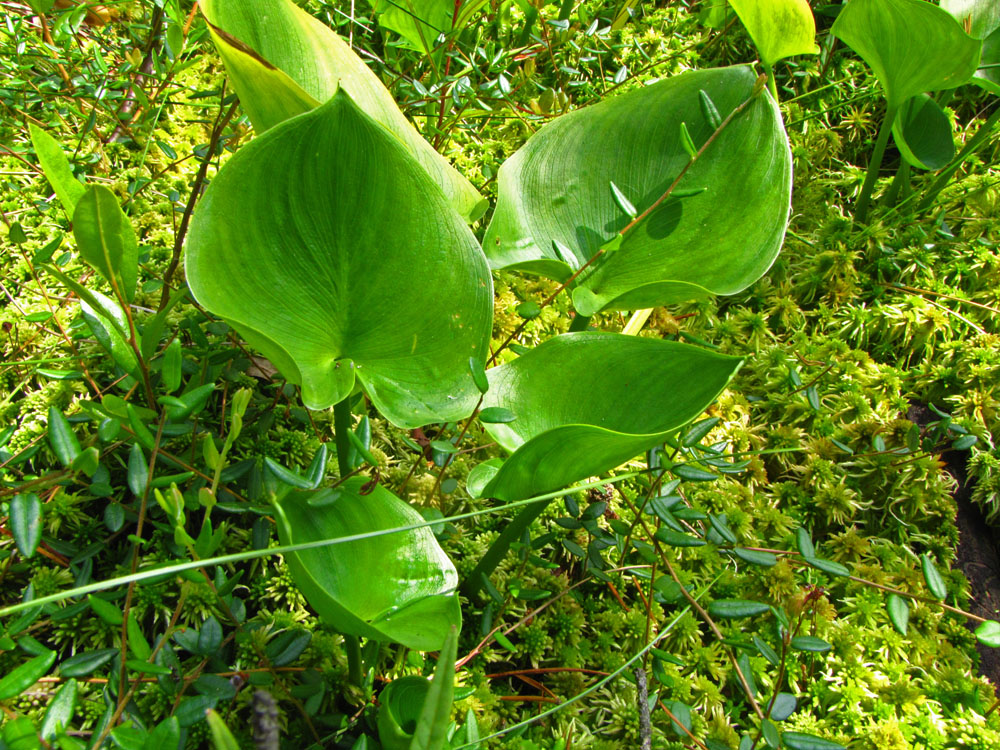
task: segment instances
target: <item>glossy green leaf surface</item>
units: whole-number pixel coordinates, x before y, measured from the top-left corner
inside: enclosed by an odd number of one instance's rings
[[[979,68],[974,75],[972,82],[1000,97],[1000,4],[994,0],[942,0],[940,7],[951,14],[967,30],[969,34],[983,43]]]
[[[130,222],[121,209],[115,194],[106,187],[98,185],[88,187],[78,202],[72,215],[74,236],[81,256],[107,280],[118,288],[127,301],[131,301],[135,293],[138,271],[138,243]]]
[[[458,582],[456,570],[427,527],[346,542],[288,554],[286,558],[297,585],[320,616],[341,632],[383,641],[397,642],[414,649],[433,650],[441,648],[452,626],[460,627],[461,617],[455,590]],[[360,494],[366,478],[352,478],[334,490],[289,493],[276,507],[279,537],[283,544],[306,543],[423,523],[422,515],[380,485],[368,494]]]
[[[894,109],[910,98],[925,92],[957,87],[970,79],[978,66],[980,54],[980,42],[965,33],[959,23],[947,12],[924,0],[850,0],[838,15],[831,32],[854,50],[872,69],[884,90],[890,109]]]
[[[547,492],[611,469],[663,441],[664,437],[701,414],[723,389],[740,366],[741,360],[683,344],[609,333],[581,332],[557,336],[509,363],[488,370],[490,387],[483,404],[506,408],[517,417],[513,422],[486,424],[485,429],[511,455],[481,491],[484,496],[512,501]]]
[[[979,625],[975,630],[975,634],[979,642],[990,647],[995,648],[1000,647],[1000,622],[988,620]]]
[[[213,38],[226,66],[234,87],[256,130],[262,132],[289,118],[310,110],[326,102],[342,87],[364,112],[396,136],[444,191],[453,207],[468,221],[478,218],[486,208],[486,202],[471,183],[449,164],[416,130],[400,111],[390,93],[378,78],[335,32],[288,0],[206,0],[200,7],[213,28]]]
[[[762,62],[769,67],[780,59],[801,54],[816,54],[820,51],[815,42],[815,22],[808,0],[728,0],[737,14],[759,50]]]
[[[893,123],[892,132],[896,145],[904,159],[912,166],[922,169],[935,170],[946,166],[954,156],[955,150],[950,121],[942,109],[932,98],[925,94],[920,94],[904,102]]]
[[[468,359],[485,360],[492,317],[492,282],[483,253],[468,227],[400,142],[359,109],[343,90],[323,106],[267,131],[238,152],[216,176],[194,214],[187,244],[186,273],[195,298],[210,311],[227,320],[291,381],[302,386],[303,400],[309,408],[324,409],[351,394],[356,377],[379,410],[395,425],[412,428],[431,422],[461,419],[471,413],[479,397]]]
[[[702,102],[706,94],[723,119],[751,96],[756,77],[748,66],[688,72],[562,116],[541,129],[499,169],[498,204],[483,244],[493,268],[514,268],[564,281],[630,223],[608,187],[613,182],[641,215],[662,196],[690,159],[680,134],[682,122],[699,149],[715,131]],[[685,175],[672,195],[626,233],[618,249],[601,257],[578,278],[572,298],[578,312],[587,316],[604,309],[638,309],[717,294],[732,294],[746,287],[767,270],[779,252],[787,223],[791,185],[791,155],[778,107],[763,93],[731,121]]]
[[[890,593],[886,599],[886,605],[890,621],[895,629],[901,634],[905,636],[907,634],[910,610],[908,602],[902,597],[898,595]]]
[[[82,197],[86,189],[74,176],[69,160],[58,141],[45,131],[33,123],[29,123],[31,141],[46,177],[68,215],[72,216],[76,205]]]

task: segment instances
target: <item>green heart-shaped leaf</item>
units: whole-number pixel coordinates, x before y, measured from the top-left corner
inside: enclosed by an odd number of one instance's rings
[[[327,101],[342,87],[362,110],[397,137],[444,191],[455,210],[469,221],[478,218],[486,208],[486,202],[470,182],[449,164],[416,130],[398,108],[392,96],[380,80],[335,32],[288,0],[203,0],[201,7],[236,91],[256,130],[262,132],[289,118],[314,108]]]
[[[358,108],[343,89],[325,105],[275,127],[240,150],[220,171],[196,209],[188,238],[186,262],[187,279],[197,301],[232,324],[250,344],[265,354],[290,381],[301,384],[304,404],[315,409],[326,408],[350,395],[356,376],[378,409],[394,424],[408,428],[466,417],[474,410],[479,394],[469,368],[469,358],[485,359],[492,317],[492,282],[485,258],[468,227],[400,142]]]
[[[838,15],[831,32],[854,50],[870,66],[884,89],[890,112],[920,93],[958,87],[970,79],[978,66],[981,43],[966,33],[949,13],[924,0],[850,0]]]
[[[972,82],[1000,97],[1000,3],[995,0],[942,0],[940,6],[954,17],[972,37],[982,40],[983,45],[981,54],[980,65],[973,78]]]
[[[892,131],[896,145],[904,159],[912,166],[922,169],[935,170],[946,166],[954,156],[955,151],[950,120],[938,104],[926,94],[921,94],[904,102],[893,123]]]
[[[487,431],[511,456],[484,487],[482,495],[511,502],[554,490],[609,470],[660,443],[665,437],[702,413],[724,388],[743,361],[685,344],[600,332],[581,332],[557,336],[511,362],[489,370],[490,389],[484,398],[485,405],[507,408],[519,416],[514,422],[483,425]]]
[[[398,643],[419,650],[435,650],[441,647],[453,626],[460,627],[461,613],[454,591],[457,585],[457,572],[427,526],[415,529],[289,553],[286,558],[296,584],[319,615],[342,633]],[[424,521],[418,512],[380,485],[364,495],[361,488],[366,479],[355,477],[333,490],[293,491],[276,504],[279,537],[283,545],[306,543],[420,524]]]
[[[819,50],[815,42],[815,23],[811,9],[807,0],[729,0],[730,4],[738,15],[760,52],[762,62],[769,67],[780,59],[801,54],[817,54]]]
[[[681,136],[681,123],[699,149],[715,131],[715,112],[724,118],[751,96],[757,78],[747,65],[729,68],[689,72],[563,116],[541,129],[500,168],[497,207],[483,243],[493,268],[515,268],[561,280],[568,278],[630,223],[609,186],[612,182],[641,214],[659,199],[691,159]],[[791,186],[791,154],[777,105],[764,93],[734,117],[682,179],[674,193],[631,230],[617,249],[607,253],[579,277],[573,299],[579,313],[587,316],[603,309],[636,309],[742,290],[766,271],[780,250],[788,217]]]

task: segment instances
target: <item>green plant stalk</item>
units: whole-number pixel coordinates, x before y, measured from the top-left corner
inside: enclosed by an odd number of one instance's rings
[[[955,172],[959,169],[962,164],[986,143],[989,135],[1000,119],[1000,107],[998,107],[967,142],[951,164],[940,171],[923,198],[916,207],[917,214],[927,211],[932,205],[938,195],[948,183]]]
[[[343,634],[344,642],[348,665],[348,678],[350,683],[358,688],[362,687],[364,677],[363,673],[362,658],[360,643],[360,637],[347,634]]]
[[[855,208],[855,222],[859,224],[866,223],[868,209],[873,190],[876,183],[891,129],[898,110],[898,106],[890,106],[887,110],[881,126],[875,146],[871,156],[865,180]]]
[[[767,84],[770,92],[776,103],[779,101],[779,98],[772,66],[766,63],[762,63],[762,66],[767,76]]]
[[[900,196],[909,192],[909,188],[911,167],[908,161],[903,160],[891,184],[884,197],[884,202],[886,206],[891,206],[895,205]]]
[[[334,426],[338,465],[341,479],[345,478],[351,471],[350,458],[352,450],[349,433],[352,427],[352,420],[350,404],[350,395],[334,405]]]

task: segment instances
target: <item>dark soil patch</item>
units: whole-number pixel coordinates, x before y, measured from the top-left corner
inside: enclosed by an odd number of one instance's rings
[[[957,485],[953,494],[957,508],[956,524],[959,531],[956,565],[964,574],[970,583],[970,600],[969,611],[978,616],[989,619],[996,619],[1000,608],[1000,530],[988,524],[977,505],[972,502],[972,485],[967,478],[967,452],[947,451],[942,456],[949,473],[955,478]],[[1000,650],[977,643],[977,649],[980,656],[980,673],[1000,689]],[[906,418],[922,426],[938,418],[923,405],[913,405]],[[966,625],[973,630],[978,623],[969,621]]]

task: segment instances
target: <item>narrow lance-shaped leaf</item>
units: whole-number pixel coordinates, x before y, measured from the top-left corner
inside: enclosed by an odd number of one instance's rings
[[[737,14],[759,50],[762,62],[769,68],[780,59],[801,54],[817,54],[819,49],[815,42],[815,23],[811,9],[807,0],[728,0]]]
[[[480,396],[468,364],[470,357],[485,361],[492,315],[492,283],[486,262],[472,232],[446,202],[445,197],[398,141],[369,117],[342,90],[324,106],[269,130],[238,152],[220,171],[196,209],[188,239],[186,263],[187,279],[197,301],[229,322],[291,381],[302,385],[303,399],[309,408],[323,409],[348,397],[357,378],[378,409],[394,424],[407,428],[468,417]]]
[[[29,123],[31,141],[44,173],[68,215],[72,216],[76,205],[83,196],[86,189],[74,176],[70,163],[58,141],[33,123]]]
[[[470,182],[448,163],[416,130],[399,109],[390,93],[379,79],[335,32],[288,0],[205,0],[200,4],[234,87],[256,130],[262,132],[289,118],[310,110],[328,101],[342,87],[362,110],[395,136],[443,190],[452,206],[469,222],[477,218],[486,210],[486,202]]]
[[[756,77],[748,66],[685,73],[563,116],[542,128],[499,169],[498,205],[483,243],[493,268],[512,268],[565,281],[632,221],[607,187],[613,182],[642,216],[658,201],[692,159],[681,135],[683,122],[691,144],[705,145],[717,130],[712,111],[724,118],[752,96]],[[788,217],[791,189],[791,155],[778,108],[768,94],[760,94],[734,117],[689,169],[673,193],[626,233],[615,253],[605,253],[576,280],[573,299],[577,312],[588,316],[601,310],[645,308],[717,294],[732,294],[746,287],[767,270],[781,248]]]
[[[895,111],[904,101],[921,93],[957,87],[970,79],[978,66],[981,43],[964,32],[958,22],[944,10],[924,0],[851,0],[839,13],[831,32],[854,50],[870,66],[884,89],[890,111]]]
[[[295,581],[317,613],[341,632],[383,641],[397,642],[414,649],[430,650],[440,649],[452,627],[459,627],[462,618],[455,592],[458,574],[428,528],[421,528],[346,542],[288,554],[287,559]],[[415,510],[380,485],[368,494],[360,494],[366,478],[352,478],[334,490],[307,492],[292,491],[276,504],[279,537],[282,544],[297,544],[404,527],[424,522]]]
[[[489,370],[490,389],[484,398],[484,406],[506,408],[518,417],[513,422],[485,424],[485,429],[506,450],[513,453],[482,492],[487,496],[512,501],[544,493],[611,469],[663,441],[666,435],[694,419],[715,399],[739,367],[742,360],[683,344],[608,333],[584,332],[557,336],[509,363]]]
[[[134,296],[138,272],[138,246],[134,231],[128,219],[122,211],[114,193],[104,186],[89,186],[77,204],[72,216],[74,236],[81,256],[107,280],[119,289],[126,301],[131,301]]]

